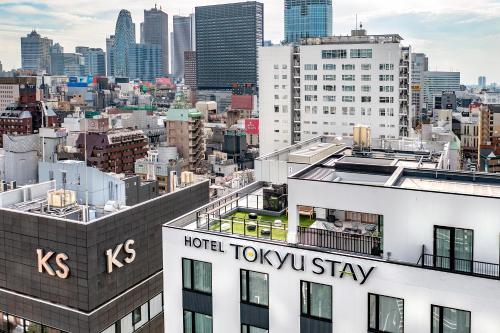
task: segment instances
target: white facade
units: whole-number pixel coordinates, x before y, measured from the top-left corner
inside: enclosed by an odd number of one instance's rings
[[[187,295],[183,279],[183,258],[210,263],[210,294],[202,296],[210,300],[211,330],[202,332],[239,333],[244,320],[248,320],[247,303],[241,299],[241,270],[267,274],[268,303],[263,305],[269,324],[258,332],[287,333],[352,332],[384,332],[384,328],[371,331],[369,313],[375,311],[368,299],[370,294],[398,298],[398,307],[379,319],[390,327],[398,326],[396,332],[417,333],[425,332],[440,333],[430,327],[437,314],[431,312],[433,305],[459,311],[469,319],[455,322],[451,316],[441,321],[447,332],[474,333],[497,333],[500,326],[500,287],[499,283],[500,229],[500,177],[442,171],[410,169],[394,165],[394,161],[382,158],[349,157],[343,166],[329,160],[309,167],[288,178],[288,226],[287,241],[264,239],[233,233],[232,229],[218,231],[193,222],[205,212],[229,205],[233,209],[232,197],[223,198],[164,225],[163,238],[165,304],[165,331],[182,332],[184,310],[193,311],[192,295]],[[320,224],[327,210],[346,211],[378,216],[382,244],[380,256],[360,251],[343,252],[332,247],[333,239],[345,237],[344,231],[331,231],[314,227],[303,227],[298,231],[299,207],[315,207],[316,223]],[[312,319],[303,314],[301,287],[302,280],[328,286],[332,289],[331,303],[332,317],[319,326],[309,326],[303,323]],[[468,234],[455,241],[470,244],[471,271],[463,270],[454,257],[439,257],[454,261],[456,268],[442,268],[427,257],[437,258],[437,230],[454,230],[457,236],[460,230],[467,230]],[[236,195],[237,207],[244,207],[246,191]],[[321,230],[319,236],[305,234],[303,228]],[[353,237],[351,233],[344,241],[355,243],[365,236]],[[393,166],[394,174],[386,173]]]
[[[0,111],[4,110],[10,105],[18,102],[19,100],[20,95],[19,90],[19,84],[0,84]]]
[[[382,36],[338,37],[315,39],[296,47],[287,45],[260,48],[259,56],[260,118],[261,156],[296,143],[321,135],[350,136],[356,124],[370,125],[372,136],[376,138],[396,138],[408,135],[409,69],[409,49],[401,46],[401,37],[394,35]]]

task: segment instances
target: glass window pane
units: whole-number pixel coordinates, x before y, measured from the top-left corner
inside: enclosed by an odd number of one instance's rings
[[[461,271],[470,272],[472,268],[471,261],[473,260],[472,256],[473,240],[473,230],[455,229],[455,259],[455,269]]]
[[[211,275],[211,264],[209,263],[197,261],[193,261],[194,268],[193,272],[194,276],[194,289],[202,292],[211,293],[212,278]]]
[[[8,320],[7,315],[1,312],[0,313],[0,332],[7,332],[8,327],[7,326]]]
[[[151,299],[150,302],[150,319],[154,318],[155,316],[159,314],[163,311],[162,300],[162,293],[159,294]]]
[[[17,317],[10,315],[8,315],[9,327],[9,333],[24,333],[24,323],[22,318]]]
[[[377,296],[372,294],[370,294],[369,297],[369,328],[376,329],[377,329],[376,322],[377,315],[376,308]]]
[[[212,333],[212,317],[207,315],[196,313],[195,314],[195,333]]]
[[[379,296],[379,330],[390,333],[398,333],[403,332],[403,317],[404,313],[403,304],[403,300],[391,297]]]
[[[310,307],[311,315],[317,317],[327,319],[332,319],[332,290],[331,286],[323,285],[314,283],[310,283],[311,293]]]
[[[182,263],[183,269],[183,288],[187,289],[191,289],[192,288],[191,283],[191,260],[185,259],[184,258]]]
[[[432,306],[432,333],[439,333],[440,314],[439,307],[435,306]]]
[[[249,287],[249,301],[253,303],[264,305],[268,306],[268,278],[267,274],[260,273],[249,271],[249,278],[250,282]]]
[[[301,283],[301,310],[302,314],[308,314],[308,294],[309,292],[308,287],[308,283],[303,281]]]
[[[247,294],[247,272],[249,272],[245,270],[241,270],[241,300],[244,301],[248,301]]]
[[[26,333],[41,333],[42,329],[40,324],[25,320],[25,323]],[[1,323],[0,325],[0,332],[1,330]]]
[[[139,308],[138,309],[139,314],[140,312],[140,316],[138,321],[134,321],[134,329],[136,330],[141,327],[148,322],[148,303],[145,303]]]
[[[121,319],[120,323],[121,333],[131,333],[134,331],[132,321],[132,313],[130,313]]]
[[[249,329],[248,333],[268,333],[268,330],[266,329],[259,328],[257,327],[249,326],[248,325]]]
[[[188,311],[184,311],[184,333],[193,333],[192,320],[193,320],[192,316],[193,316],[192,312]]]
[[[443,308],[443,319],[442,317],[443,325],[443,333],[470,333],[470,313],[465,311],[447,308]]]

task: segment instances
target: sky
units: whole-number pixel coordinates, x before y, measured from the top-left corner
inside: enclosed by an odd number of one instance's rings
[[[346,35],[355,27],[356,15],[369,34],[399,33],[404,39],[403,43],[412,47],[412,51],[426,53],[429,58],[430,70],[461,71],[462,83],[471,84],[477,83],[477,77],[484,74],[489,82],[500,82],[500,0],[333,0],[333,34],[338,35]],[[35,29],[43,36],[49,37],[63,46],[66,52],[74,52],[74,47],[79,45],[105,48],[105,37],[114,33],[114,27],[119,11],[124,8],[130,10],[137,29],[143,20],[143,10],[154,7],[155,1],[137,0],[0,0],[0,59],[5,69],[19,68],[21,64],[20,53],[20,38]],[[264,34],[266,39],[278,44],[284,36],[283,0],[261,0],[264,4],[265,21]],[[194,12],[194,6],[232,2],[227,0],[176,0],[174,1],[157,1],[158,5],[169,14],[170,32],[172,28],[171,16],[176,15],[187,15]]]

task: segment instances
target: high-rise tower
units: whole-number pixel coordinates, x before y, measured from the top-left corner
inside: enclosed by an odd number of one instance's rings
[[[144,21],[141,30],[141,43],[148,44],[159,45],[162,53],[161,60],[162,69],[165,74],[169,73],[169,63],[168,40],[169,36],[168,31],[168,14],[161,10],[163,9],[155,7],[150,10],[144,10]]]
[[[184,51],[194,51],[194,40],[193,40],[195,25],[194,15],[193,14],[189,16],[174,16],[173,19],[173,60],[172,58],[173,67],[172,71],[175,77],[180,79],[184,77]]]
[[[39,72],[44,71],[47,73],[51,73],[51,67],[50,50],[53,44],[53,40],[43,37],[34,30],[25,37],[21,37],[21,48],[22,68],[25,70],[30,70],[34,72]]]
[[[332,35],[332,0],[285,0],[285,7],[284,11],[285,15],[285,42],[299,42],[301,38],[318,37],[324,37]]]
[[[124,9],[120,11],[117,21],[115,31],[115,36],[113,45],[114,75],[117,76],[123,76],[128,77],[130,74],[130,58],[135,46],[136,37],[135,34],[135,26],[132,21],[131,15],[128,10]]]

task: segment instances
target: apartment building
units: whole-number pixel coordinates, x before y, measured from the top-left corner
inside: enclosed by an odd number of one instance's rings
[[[478,155],[479,167],[481,171],[496,173],[500,172],[500,105],[490,104],[480,106],[479,123],[479,144]]]
[[[348,136],[357,123],[371,126],[372,136],[378,138],[396,138],[409,136],[409,111],[410,49],[401,45],[402,39],[399,35],[367,35],[365,30],[355,30],[348,36],[343,36],[303,39],[300,45],[290,45],[262,47],[259,54],[259,74],[260,98],[259,105],[261,154],[267,154],[285,147],[291,144],[322,135]]]
[[[384,154],[371,154],[348,147],[344,148],[288,177],[287,206],[282,195],[266,196],[267,189],[263,183],[255,183],[235,193],[210,203],[164,225],[163,230],[164,265],[169,273],[164,276],[166,331],[201,333],[252,332],[265,333],[398,332],[414,333],[473,332],[496,333],[500,324],[499,282],[500,176],[439,170],[437,160],[419,158],[417,152],[389,150]]]

